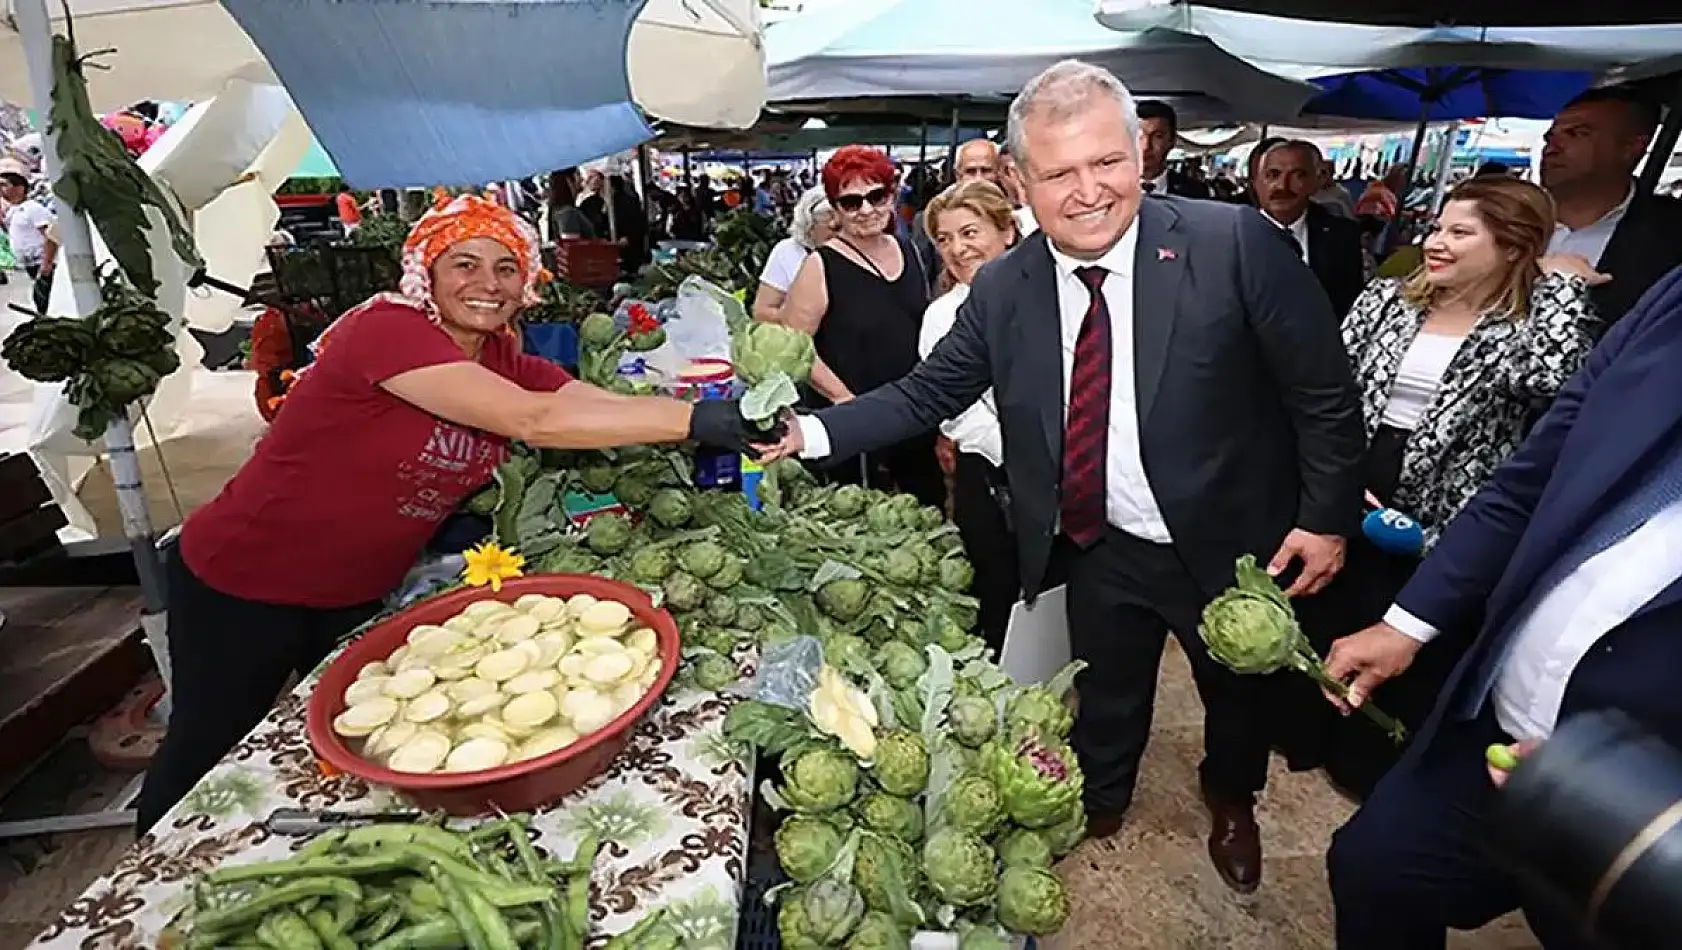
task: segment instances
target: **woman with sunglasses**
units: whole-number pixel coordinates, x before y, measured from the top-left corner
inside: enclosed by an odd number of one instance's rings
[[[807,257],[788,292],[779,318],[787,325],[813,335],[818,357],[811,380],[818,395],[836,404],[903,377],[918,361],[918,336],[927,299],[927,284],[914,250],[890,229],[898,179],[894,165],[884,153],[864,146],[848,146],[837,151],[822,167],[822,186],[837,217],[837,233]],[[944,506],[945,482],[937,462],[932,432],[870,455],[866,464],[843,463],[834,474],[842,481],[868,480],[871,486],[915,494],[925,505]]]

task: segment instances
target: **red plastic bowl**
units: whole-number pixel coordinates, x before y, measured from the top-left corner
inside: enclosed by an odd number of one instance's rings
[[[617,581],[590,575],[553,574],[522,577],[505,583],[498,594],[485,587],[458,590],[417,604],[370,628],[324,671],[308,703],[307,732],[318,756],[334,769],[395,790],[423,809],[464,816],[536,810],[557,801],[599,775],[626,746],[638,721],[661,697],[675,675],[680,655],[680,636],[674,620],[639,589]],[[533,759],[477,772],[420,774],[396,772],[364,759],[351,750],[333,730],[332,721],[344,708],[343,694],[366,663],[384,659],[404,643],[410,630],[417,625],[442,623],[473,602],[495,598],[510,603],[526,593],[566,597],[582,593],[626,604],[638,622],[656,631],[661,658],[660,673],[646,696],[598,732],[564,749]]]

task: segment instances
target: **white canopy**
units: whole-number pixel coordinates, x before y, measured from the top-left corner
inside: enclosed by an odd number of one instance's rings
[[[253,42],[217,0],[68,0],[80,50],[116,49],[99,61],[110,69],[89,72],[91,105],[101,112],[119,109],[142,99],[197,101],[215,96],[230,78],[273,83],[274,74]],[[764,55],[760,45],[758,0],[648,0],[632,28],[628,57],[631,86],[638,105],[657,118],[698,127],[747,128],[758,118],[765,96]],[[14,0],[0,0],[0,99],[35,106],[20,41],[12,25]],[[489,50],[473,50],[492,69],[508,68]],[[54,0],[48,3],[56,30],[63,30],[63,8]]]
[[[1077,58],[1110,69],[1139,97],[1213,102],[1220,108],[1205,108],[1201,119],[1277,120],[1293,116],[1316,90],[1309,85],[1262,71],[1201,38],[1169,31],[1122,34],[1105,30],[1092,20],[1090,0],[854,0],[778,21],[766,30],[770,101],[901,96],[1009,96],[1058,59]]]
[[[1097,21],[1124,34],[1139,30],[1164,29],[1207,38],[1221,48],[1270,71],[1298,78],[1359,71],[1440,66],[1460,66],[1508,69],[1597,71],[1682,50],[1682,25],[1562,27],[1390,27],[1289,19],[1166,0],[1095,0]]]

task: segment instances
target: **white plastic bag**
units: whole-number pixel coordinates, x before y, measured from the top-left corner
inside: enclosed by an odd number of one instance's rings
[[[666,324],[667,340],[665,345],[645,355],[649,365],[673,379],[694,361],[712,359],[728,360],[730,356],[730,334],[725,311],[718,298],[725,292],[692,275],[680,285],[675,302],[675,316]]]

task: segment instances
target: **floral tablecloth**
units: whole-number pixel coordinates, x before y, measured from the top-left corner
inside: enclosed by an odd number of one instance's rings
[[[638,727],[630,744],[602,776],[534,819],[541,847],[568,858],[583,835],[593,833],[604,843],[593,874],[592,943],[623,930],[662,905],[691,950],[733,949],[745,867],[751,800],[751,758],[721,734],[728,703],[716,694],[674,686]],[[127,950],[158,947],[160,933],[185,905],[196,876],[216,866],[282,858],[307,840],[270,834],[263,820],[282,807],[376,813],[403,809],[395,794],[350,776],[322,777],[306,737],[305,719],[312,678],[284,697],[271,714],[108,872],[66,908],[33,947]]]

